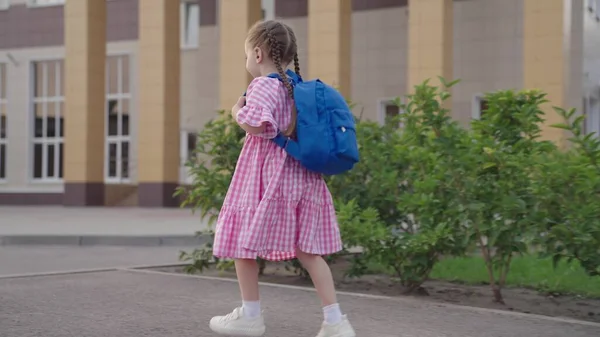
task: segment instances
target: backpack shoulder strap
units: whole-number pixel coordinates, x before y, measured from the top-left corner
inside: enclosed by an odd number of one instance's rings
[[[285,136],[280,132],[279,132],[276,137],[272,139],[279,147],[283,149],[292,157],[299,161],[301,160],[300,149],[299,144],[295,141]]]

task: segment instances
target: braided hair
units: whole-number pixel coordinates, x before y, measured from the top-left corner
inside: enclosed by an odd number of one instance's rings
[[[293,62],[295,73],[300,77],[300,70],[296,37],[291,27],[278,21],[272,20],[257,22],[250,30],[248,36],[248,42],[254,47],[263,47],[273,62],[288,92],[289,96],[293,103],[293,97],[294,93],[293,88],[285,72],[284,67]],[[295,137],[297,113],[295,103],[292,106],[292,119],[287,129],[283,131],[284,136]]]

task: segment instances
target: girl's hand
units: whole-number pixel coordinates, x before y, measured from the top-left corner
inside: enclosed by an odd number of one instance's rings
[[[246,103],[246,98],[245,96],[241,96],[238,100],[236,104],[232,107],[232,115],[235,121],[237,114],[237,113],[240,109],[244,107]]]

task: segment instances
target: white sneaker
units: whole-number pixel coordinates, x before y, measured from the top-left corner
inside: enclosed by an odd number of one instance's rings
[[[333,325],[328,324],[324,322],[320,331],[317,337],[356,337],[356,333],[348,320],[346,315],[344,315],[341,322],[337,324]]]
[[[236,308],[230,313],[224,316],[216,316],[211,319],[209,325],[212,331],[221,334],[235,336],[248,336],[259,337],[264,335],[266,328],[264,323],[264,319],[262,315],[252,319],[244,317],[242,308]]]

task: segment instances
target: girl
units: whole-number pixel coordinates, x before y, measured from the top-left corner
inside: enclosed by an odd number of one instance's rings
[[[288,25],[275,21],[258,22],[250,29],[245,43],[246,69],[254,78],[248,88],[246,97],[241,97],[231,111],[238,124],[248,133],[230,186],[217,222],[213,254],[218,257],[234,259],[243,305],[227,315],[211,318],[210,325],[212,330],[221,334],[241,336],[261,336],[266,332],[260,305],[259,296],[257,257],[273,261],[289,260],[297,257],[309,273],[323,305],[324,321],[318,337],[355,337],[355,332],[337,303],[333,279],[328,265],[321,256],[339,252],[342,247],[339,230],[331,195],[321,175],[308,171],[271,140],[281,131],[288,136],[293,136],[296,122],[296,111],[293,100],[293,88],[284,71],[293,61],[296,74],[300,73],[295,34]],[[266,76],[278,72],[284,82]]]

